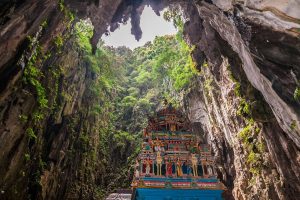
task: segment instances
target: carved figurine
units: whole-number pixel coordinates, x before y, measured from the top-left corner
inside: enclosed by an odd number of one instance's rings
[[[166,166],[167,168],[166,175],[168,176],[172,176],[172,163],[171,162],[167,162]]]
[[[183,176],[182,167],[182,163],[178,157],[176,165],[177,172],[177,174],[179,177]]]
[[[159,176],[163,175],[161,173],[161,169],[162,161],[161,152],[159,151],[158,150],[156,159],[157,165],[157,175]]]
[[[146,176],[150,176],[151,164],[151,160],[148,158],[146,161]]]
[[[145,128],[143,133],[145,138],[146,136],[147,138],[148,134],[147,129]]]
[[[176,125],[175,124],[171,124],[170,127],[170,131],[176,131]]]
[[[189,177],[192,173],[192,169],[189,163],[187,166],[187,174]]]
[[[136,196],[141,196],[136,199],[176,199],[180,198],[178,194],[183,197],[193,196],[190,198],[197,199],[205,199],[205,195],[201,192],[194,192],[195,189],[210,190],[209,194],[212,194],[211,199],[221,199],[221,194],[219,190],[224,190],[225,187],[222,184],[216,177],[215,164],[209,147],[204,141],[205,137],[199,134],[194,134],[192,128],[192,124],[178,111],[166,102],[165,108],[159,110],[153,117],[149,117],[149,122],[147,127],[144,131],[142,149],[138,156],[137,160],[134,166],[134,176],[132,184]],[[154,194],[161,189],[169,189],[167,196],[160,194]],[[222,168],[223,179],[226,180],[226,172]],[[187,195],[181,195],[186,192]]]
[[[140,165],[138,160],[137,159],[135,166],[135,176],[138,180],[139,176],[139,173]]]
[[[197,166],[198,162],[198,160],[196,156],[196,154],[192,154],[191,161],[192,162],[193,174],[194,176],[198,176]]]
[[[211,177],[213,174],[212,167],[209,165],[207,166],[208,172],[208,173]]]

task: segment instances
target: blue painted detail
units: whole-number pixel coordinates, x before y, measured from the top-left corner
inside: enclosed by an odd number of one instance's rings
[[[174,162],[172,165],[172,174],[175,174],[176,172],[176,168]]]
[[[186,189],[164,189],[144,188],[137,188],[135,192],[135,199],[133,200],[222,200],[222,190],[206,190]]]
[[[144,178],[140,178],[146,181],[164,181],[177,182],[188,181],[205,182],[218,182],[218,179],[207,179],[201,178],[197,179],[191,178],[168,178],[162,177],[164,178],[154,177],[142,177]]]
[[[183,174],[187,174],[187,165],[184,163],[182,166],[182,170]]]

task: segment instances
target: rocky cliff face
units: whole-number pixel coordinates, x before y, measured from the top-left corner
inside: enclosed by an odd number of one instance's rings
[[[186,24],[186,35],[192,44],[196,44],[195,57],[200,62],[207,57],[209,67],[202,67],[203,75],[198,81],[196,88],[187,98],[187,105],[191,119],[198,123],[202,124],[205,133],[209,132],[207,138],[215,148],[215,152],[219,157],[219,163],[228,163],[220,166],[220,172],[228,186],[233,189],[232,194],[234,199],[297,199],[299,195],[299,146],[298,142],[299,130],[299,101],[293,95],[298,86],[299,74],[298,64],[299,52],[299,32],[294,32],[293,26],[298,28],[299,24],[293,24],[293,18],[285,15],[292,15],[296,13],[282,13],[278,7],[267,7],[267,1],[265,6],[259,4],[250,6],[246,4],[233,7],[233,12],[221,14],[216,7],[205,3],[195,6],[200,18],[191,15],[191,21]],[[199,27],[197,33],[202,32],[198,34],[194,31],[195,24]],[[254,6],[259,10],[251,10]],[[287,56],[289,61],[283,61]],[[288,41],[295,41],[294,45]],[[290,18],[286,21],[282,20]]]
[[[63,48],[55,47],[46,53],[42,53],[43,47],[33,41],[25,69],[17,74],[9,90],[5,90],[5,97],[1,103],[1,178],[1,191],[4,199],[21,199],[25,198],[42,199],[85,198],[95,196],[94,185],[96,180],[95,173],[100,173],[102,167],[100,162],[94,162],[100,154],[98,146],[100,145],[98,130],[105,120],[105,116],[100,117],[92,114],[92,107],[99,99],[93,98],[89,89],[94,77],[88,66],[83,60],[81,53],[74,45],[74,41],[70,40]]]
[[[205,135],[205,139],[211,143],[217,159],[216,161],[220,177],[229,189],[226,193],[225,199],[297,199],[299,189],[297,184],[299,181],[297,177],[299,165],[297,158],[298,150],[296,146],[279,125],[271,110],[259,92],[251,86],[245,78],[241,68],[237,63],[229,63],[225,57],[220,66],[220,81],[216,80],[210,67],[203,67],[203,74],[194,85],[194,89],[185,97],[185,106],[191,120],[195,124],[201,127],[201,133]]]
[[[14,29],[2,29],[1,45],[5,45],[1,52],[4,59],[11,59],[1,67],[1,90],[0,117],[1,121],[0,136],[1,140],[0,149],[1,154],[0,163],[0,186],[1,190],[0,199],[102,199],[104,193],[123,183],[118,181],[118,176],[123,177],[126,171],[117,170],[125,165],[128,157],[132,154],[129,141],[124,140],[125,150],[121,151],[119,146],[115,145],[114,138],[109,135],[109,125],[111,108],[103,102],[113,101],[114,93],[107,94],[103,90],[100,96],[94,93],[94,85],[98,83],[99,77],[104,75],[96,73],[87,59],[87,54],[76,42],[76,35],[73,30],[73,14],[62,4],[56,4],[51,12],[54,15],[38,22],[25,22],[28,26],[37,23],[36,32],[32,34],[28,34],[23,41],[18,44],[17,40],[23,35],[18,31],[17,39],[13,39],[14,34],[6,31],[17,31]],[[42,12],[45,8],[37,2],[31,6],[41,10],[34,10],[34,12]],[[27,9],[28,4],[21,4],[17,11]],[[2,26],[17,25],[9,21]],[[11,44],[12,40],[16,42],[15,50]],[[38,20],[30,16],[26,16],[31,20]],[[95,107],[101,107],[101,114]],[[10,40],[5,40],[8,36]]]
[[[102,141],[98,133],[99,128],[106,125],[106,115],[97,116],[91,115],[91,106],[99,100],[92,98],[89,88],[96,76],[88,69],[88,64],[82,61],[82,52],[74,47],[74,42],[69,34],[74,22],[74,11],[76,19],[90,17],[95,27],[94,35],[91,41],[95,48],[98,40],[106,31],[109,25],[112,31],[121,23],[132,17],[133,33],[140,38],[139,17],[144,4],[151,4],[156,12],[168,5],[180,5],[186,18],[185,29],[185,37],[190,44],[196,46],[192,56],[203,73],[185,98],[185,105],[192,121],[206,134],[206,138],[213,146],[222,179],[228,187],[227,198],[242,199],[297,199],[300,193],[299,167],[300,127],[300,73],[299,4],[295,1],[217,1],[121,1],[57,1],[53,0],[41,1],[30,0],[22,1],[5,1],[0,3],[0,124],[0,176],[4,178],[0,180],[1,199],[21,199],[27,197],[33,199],[69,199],[73,198],[86,199],[98,198],[95,185],[107,185],[103,177],[109,165],[99,161],[104,156],[99,147]]]

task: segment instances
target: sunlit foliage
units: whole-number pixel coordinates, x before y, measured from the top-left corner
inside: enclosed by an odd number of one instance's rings
[[[115,181],[111,182],[109,187],[125,187],[129,183],[130,179],[124,181],[132,163],[138,151],[139,135],[147,123],[148,115],[153,113],[164,98],[176,104],[176,99],[179,94],[188,90],[193,79],[197,74],[194,63],[190,55],[192,48],[186,44],[183,39],[182,32],[183,23],[180,16],[170,12],[165,14],[168,19],[173,21],[178,30],[177,34],[168,36],[156,37],[154,41],[146,43],[144,46],[131,50],[125,47],[120,47],[116,48],[104,46],[101,40],[96,51],[93,55],[90,42],[93,32],[93,27],[89,21],[80,21],[75,26],[74,32],[78,46],[82,50],[88,71],[93,80],[88,87],[89,92],[94,104],[92,114],[106,118],[107,124],[99,130],[101,144],[100,144],[103,162],[112,162],[111,165],[115,162],[123,162],[122,166],[117,166],[116,169],[106,169],[107,173],[107,177]],[[100,188],[100,193],[105,192]],[[87,143],[84,137],[81,139]],[[120,171],[117,174],[115,170]]]

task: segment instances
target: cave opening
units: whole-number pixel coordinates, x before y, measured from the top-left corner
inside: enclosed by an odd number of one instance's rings
[[[148,122],[148,117],[154,114],[154,112],[163,107],[163,101],[166,100],[176,108],[184,109],[181,102],[191,86],[196,81],[196,77],[199,73],[191,55],[192,47],[184,40],[183,29],[184,20],[179,11],[179,9],[174,7],[173,9],[161,11],[160,17],[152,15],[144,16],[141,14],[140,22],[142,34],[141,41],[146,33],[144,42],[136,42],[132,45],[126,34],[133,35],[129,32],[130,26],[124,27],[120,26],[120,34],[117,29],[106,37],[102,37],[93,55],[91,48],[87,48],[88,61],[92,65],[95,80],[99,80],[98,85],[91,85],[92,90],[101,92],[105,90],[113,96],[109,105],[98,105],[94,112],[100,114],[101,112],[100,107],[111,106],[111,117],[109,123],[111,127],[111,132],[105,136],[110,138],[112,157],[108,161],[110,166],[116,166],[111,173],[116,173],[116,171],[127,171],[131,174],[126,179],[122,176],[118,179],[111,182],[111,188],[116,188],[121,187],[128,188],[133,178],[133,162],[138,154],[142,140],[142,133]],[[76,40],[82,47],[81,43],[87,42],[91,36],[93,27],[89,21],[80,21],[75,27],[80,36]],[[203,132],[199,128],[193,127],[204,141]],[[99,180],[96,184],[100,187],[107,187],[105,182]],[[118,42],[109,41],[111,36],[113,40],[117,37]],[[163,29],[159,32],[153,32],[153,29]],[[161,20],[153,20],[155,16]],[[166,169],[162,169],[164,176]],[[147,31],[151,33],[147,37]],[[119,147],[120,143],[125,146]],[[109,189],[106,194],[112,191]],[[130,156],[130,160],[125,160]],[[166,168],[165,163],[162,167]],[[123,28],[128,31],[122,31]],[[112,35],[117,32],[116,36]],[[142,17],[146,17],[145,21]]]
[[[100,38],[103,40],[105,45],[117,47],[122,46],[126,46],[132,50],[137,47],[145,45],[146,42],[152,42],[156,36],[170,35],[174,35],[177,31],[175,27],[171,21],[166,21],[163,16],[167,8],[159,12],[159,17],[150,6],[145,6],[141,14],[140,21],[140,26],[142,31],[142,35],[141,40],[137,41],[134,36],[131,32],[131,18],[124,24],[120,24],[120,27],[112,32],[105,34]]]
[[[139,151],[141,139],[141,130],[145,125],[147,117],[165,98],[176,106],[182,107],[196,130],[211,145],[216,161],[218,178],[228,187],[224,199],[298,199],[300,192],[299,162],[300,132],[300,59],[299,14],[300,6],[297,1],[263,1],[175,0],[97,0],[93,1],[51,0],[46,1],[16,0],[0,2],[0,186],[0,199],[103,199],[110,192],[117,188],[128,188],[132,179],[134,161]],[[143,40],[142,13],[144,9],[153,9],[157,15],[169,6],[169,12],[166,16],[170,23],[176,25],[178,31],[175,36],[158,36],[151,42],[136,44],[130,48],[110,46],[104,35],[113,32],[124,23],[131,24],[130,32],[138,40]],[[177,19],[181,14],[182,20]]]

